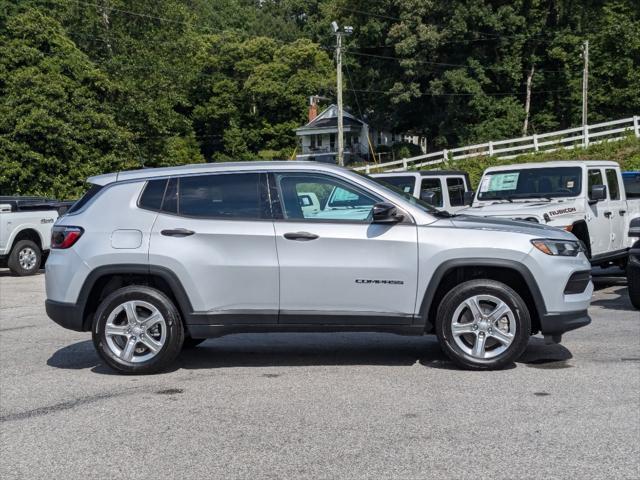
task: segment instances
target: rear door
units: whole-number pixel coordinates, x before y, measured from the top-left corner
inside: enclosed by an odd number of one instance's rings
[[[194,311],[201,315],[197,323],[212,324],[239,323],[256,324],[277,322],[279,283],[275,238],[266,188],[266,174],[255,172],[238,172],[185,176],[171,179],[168,183],[160,211],[152,230],[149,259],[151,265],[163,266],[176,273],[190,299]]]
[[[274,222],[280,269],[280,323],[362,325],[410,324],[414,313],[417,283],[417,226],[410,222],[392,225],[371,224],[371,209],[380,199],[373,193],[334,175],[304,171],[275,173],[270,177],[271,197],[274,202]],[[313,191],[319,200],[320,211],[305,209],[301,197]]]
[[[621,177],[619,174],[619,169],[611,168],[605,168],[605,174],[609,203],[609,207],[607,210],[610,214],[610,244],[609,249],[613,251],[624,249],[624,240],[627,234],[626,229],[627,208],[623,190],[621,187]]]

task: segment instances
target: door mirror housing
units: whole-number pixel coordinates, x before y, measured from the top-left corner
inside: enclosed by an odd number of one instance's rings
[[[436,197],[436,193],[432,191],[428,190],[422,190],[420,194],[420,199],[425,202],[433,206],[435,202]]]
[[[640,237],[640,217],[638,218],[632,219],[629,226],[629,234],[628,232],[629,237]]]
[[[590,196],[590,200],[593,204],[599,201],[605,200],[607,196],[607,187],[604,185],[593,185],[591,188]]]
[[[471,206],[473,202],[475,196],[475,192],[472,190],[468,190],[470,191],[466,191],[465,190],[463,199],[464,205],[469,206]]]
[[[396,206],[390,203],[382,202],[374,205],[372,209],[373,223],[380,224],[394,224],[402,221],[403,217],[402,215],[398,215]]]

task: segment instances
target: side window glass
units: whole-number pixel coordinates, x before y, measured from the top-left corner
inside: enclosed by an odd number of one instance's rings
[[[344,182],[322,175],[285,173],[275,175],[277,187],[281,201],[284,219],[312,220],[357,221],[367,221],[370,217],[372,208],[379,200],[355,187]]]
[[[447,178],[447,185],[451,206],[464,206],[464,182],[462,178],[454,178]]]
[[[588,189],[589,199],[592,199],[592,187],[595,185],[603,185],[603,179],[601,171],[598,169],[592,169],[588,171]]]
[[[161,209],[163,198],[168,180],[164,179],[162,180],[152,180],[148,181],[140,198],[139,205],[142,208],[156,211]]]
[[[427,178],[422,180],[421,187],[421,199],[423,192],[435,192],[435,198],[432,206],[439,207],[443,207],[443,201],[442,188],[440,179],[436,178]]]
[[[263,211],[261,207],[261,196],[260,173],[222,174],[187,176],[179,178],[178,211],[180,215],[205,218],[236,219],[258,219],[263,218]]]
[[[617,173],[615,169],[606,169],[605,171],[606,173],[607,183],[609,194],[611,200],[619,200],[620,198],[619,186],[618,182]]]

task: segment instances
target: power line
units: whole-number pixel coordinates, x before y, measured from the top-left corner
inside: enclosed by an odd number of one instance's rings
[[[392,56],[364,53],[351,50],[346,50],[345,53],[358,56],[375,58],[398,61],[412,61],[421,64],[437,66],[454,67],[474,69],[475,67],[471,65],[458,64],[441,62],[435,62],[418,59],[402,58]],[[499,71],[509,71],[508,67],[494,67],[479,65],[479,67],[486,70]],[[558,73],[566,73],[566,70],[545,70],[541,69],[537,72]]]
[[[490,93],[486,92],[470,93],[452,93],[446,92],[444,93],[420,92],[420,96],[429,96],[436,97],[440,96],[451,97],[465,96],[463,97],[484,96],[517,96],[526,95],[526,92],[498,92]],[[384,94],[395,94],[395,92],[391,91],[364,89],[350,89],[354,92]],[[542,94],[564,92],[572,91],[570,89],[558,89],[554,90],[544,90],[531,92],[531,94]]]

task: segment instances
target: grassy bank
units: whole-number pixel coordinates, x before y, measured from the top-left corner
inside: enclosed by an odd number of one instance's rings
[[[587,148],[578,148],[570,150],[559,150],[551,152],[543,152],[521,155],[515,158],[507,159],[502,159],[494,157],[480,157],[455,161],[450,161],[445,164],[441,164],[439,168],[447,168],[464,170],[469,173],[473,187],[475,188],[483,172],[487,167],[512,164],[561,160],[608,160],[617,161],[621,166],[622,170],[640,170],[640,139],[631,136],[624,140],[593,145]]]

